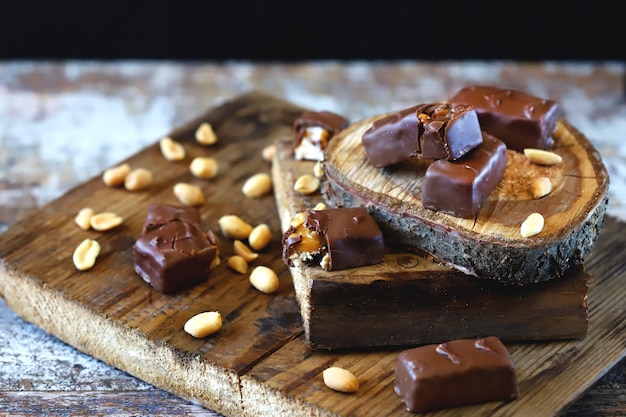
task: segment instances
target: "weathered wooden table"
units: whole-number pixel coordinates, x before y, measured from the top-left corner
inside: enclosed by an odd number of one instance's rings
[[[521,89],[538,96],[553,98],[561,103],[565,117],[586,135],[598,149],[609,171],[610,183],[608,215],[626,222],[626,89],[624,84],[625,64],[616,62],[582,63],[442,62],[438,63],[402,62],[316,62],[284,65],[280,64],[143,62],[0,62],[0,230],[4,230],[24,215],[58,197],[71,188],[99,174],[106,168],[142,149],[173,129],[221,102],[253,90],[261,90],[309,108],[336,111],[354,120],[423,102],[442,99],[467,84],[495,84]],[[169,394],[81,353],[19,318],[0,299],[0,416],[63,415],[194,415],[215,416],[219,414]],[[605,416],[626,415],[626,360],[604,376],[567,412],[568,416]]]

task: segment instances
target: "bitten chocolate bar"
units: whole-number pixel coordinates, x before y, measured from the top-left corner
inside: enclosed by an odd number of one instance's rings
[[[362,143],[366,151],[369,162],[376,167],[385,167],[415,157],[422,159],[443,159],[454,160],[460,158],[474,148],[482,143],[482,135],[477,115],[471,107],[466,105],[451,106],[447,102],[416,105],[374,121],[371,127],[363,134]]]
[[[425,208],[436,210],[462,218],[470,218],[476,215],[494,189],[503,177],[506,166],[506,146],[501,140],[483,132],[483,143],[463,157],[454,161],[442,159],[434,161],[427,167],[422,184],[421,200]]]
[[[294,157],[297,160],[312,160],[319,161],[324,160],[324,151],[332,137],[350,124],[348,119],[335,113],[327,111],[316,112],[312,111],[305,111],[294,123],[295,138],[293,147]]]
[[[282,256],[285,263],[289,266],[294,266],[294,260],[298,259],[308,265],[318,264],[326,270],[331,271],[375,264],[382,262],[384,254],[384,243],[382,233],[378,225],[364,207],[349,208],[345,207],[322,210],[307,210],[296,215],[282,237],[283,251]]]
[[[452,105],[464,104],[471,105],[475,110],[478,116],[482,130],[502,140],[510,150],[522,151],[526,148],[533,148],[546,149],[552,147],[554,143],[553,134],[560,115],[560,109],[558,103],[552,100],[539,98],[520,91],[486,86],[469,86],[460,90],[449,100]]]
[[[397,358],[395,370],[395,390],[406,406],[408,411],[416,413],[426,412],[466,405],[497,401],[507,401],[519,397],[519,388],[515,366],[512,358],[506,348],[496,336],[477,339],[458,339],[444,343],[427,345],[402,351]]]
[[[141,277],[157,291],[168,294],[200,284],[206,280],[210,271],[219,263],[217,237],[212,233],[205,233],[200,227],[200,217],[195,208],[180,207],[162,204],[151,204],[148,209],[148,214],[144,223],[144,232],[136,241],[133,247],[134,269]]]

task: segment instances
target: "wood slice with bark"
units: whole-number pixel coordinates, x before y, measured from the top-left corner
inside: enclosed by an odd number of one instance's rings
[[[523,153],[507,150],[507,164],[503,178],[474,218],[461,218],[426,208],[421,203],[421,185],[427,165],[425,161],[407,161],[380,169],[369,163],[361,138],[374,121],[385,114],[372,117],[353,124],[332,139],[326,151],[324,196],[330,206],[365,206],[378,222],[387,241],[414,246],[466,274],[510,284],[521,285],[545,281],[560,277],[572,266],[582,262],[591,249],[602,228],[608,197],[608,173],[597,151],[584,135],[564,119],[560,119],[554,134],[555,144],[551,150],[562,157],[562,162],[551,167],[531,163]],[[521,223],[533,212],[541,213],[546,221],[540,234],[529,237],[521,237],[520,230]],[[529,189],[531,182],[542,175],[551,179],[552,191],[540,199],[534,199]]]

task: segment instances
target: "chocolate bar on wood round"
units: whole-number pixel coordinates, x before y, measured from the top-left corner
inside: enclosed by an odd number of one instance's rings
[[[293,148],[295,160],[311,160],[320,161],[324,159],[324,152],[328,143],[336,133],[348,126],[349,120],[341,115],[328,111],[305,111],[294,123],[295,138]]]
[[[282,237],[283,251],[282,256],[285,263],[289,266],[294,266],[294,260],[298,259],[306,264],[318,264],[326,270],[331,271],[376,264],[382,262],[384,255],[384,243],[381,230],[373,218],[365,208],[360,207],[352,208],[337,208],[322,210],[307,210],[296,215]]]
[[[466,154],[482,142],[481,130],[477,115],[471,107],[466,105],[452,106],[448,103],[442,102],[417,105],[374,121],[372,125],[362,136],[362,143],[366,151],[369,162],[376,167],[384,167],[416,157],[422,159],[442,159],[455,160]]]
[[[421,198],[424,207],[440,211],[457,217],[466,218],[474,217],[481,208],[493,190],[497,186],[504,174],[506,166],[506,147],[504,143],[495,137],[483,132],[483,143],[464,156],[454,161],[440,159],[432,162],[426,169],[422,185]]]
[[[512,150],[521,151],[525,148],[532,148],[547,149],[553,146],[554,142],[552,135],[555,131],[560,112],[559,104],[553,100],[540,98],[514,89],[505,89],[488,86],[468,86],[458,91],[450,100],[450,104],[468,104],[474,108],[478,116],[482,130],[502,140]]]
[[[444,343],[427,345],[402,351],[397,358],[395,370],[395,390],[410,412],[419,413],[466,405],[497,401],[509,401],[519,397],[519,386],[514,362],[507,349],[496,336],[477,339],[458,339]]]

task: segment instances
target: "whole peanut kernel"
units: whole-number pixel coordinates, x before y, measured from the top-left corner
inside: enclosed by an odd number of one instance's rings
[[[261,197],[265,195],[271,191],[272,187],[272,180],[270,175],[266,173],[258,173],[253,175],[247,179],[242,187],[242,191],[244,195],[250,198],[256,198]]]
[[[248,242],[251,248],[255,250],[261,250],[267,246],[271,242],[272,236],[271,230],[267,224],[263,223],[256,226],[252,229],[248,238]]]
[[[240,240],[237,239],[233,241],[233,249],[236,254],[242,257],[245,261],[249,263],[258,258],[259,254],[254,252],[244,243]]]
[[[163,137],[159,142],[160,150],[163,156],[169,161],[180,161],[184,159],[186,154],[185,150],[182,144],[176,141],[169,137]]]
[[[311,174],[304,174],[297,178],[293,187],[295,191],[301,194],[308,195],[313,193],[317,191],[320,185],[320,180]]]
[[[542,197],[550,193],[552,189],[552,184],[550,179],[546,177],[539,177],[533,181],[530,185],[530,191],[534,198],[537,199]]]
[[[530,148],[525,148],[523,151],[528,160],[534,163],[542,165],[554,165],[562,162],[562,157],[556,153],[540,149]]]
[[[90,224],[91,228],[97,231],[105,231],[110,230],[122,224],[123,218],[117,214],[113,212],[103,212],[92,215],[90,219]]]
[[[93,267],[98,256],[100,252],[100,244],[95,240],[89,239],[85,239],[77,246],[73,253],[73,262],[75,266],[78,270],[83,271],[87,270]]]
[[[106,186],[115,187],[123,185],[126,177],[131,171],[131,166],[127,163],[123,163],[122,164],[106,169],[103,173],[102,179]]]
[[[274,157],[276,153],[276,146],[273,144],[264,147],[262,151],[262,159],[266,161],[267,162],[272,162]]]
[[[359,387],[359,383],[356,377],[349,371],[343,368],[337,367],[329,367],[323,371],[323,379],[326,386],[336,391],[347,393],[353,393],[357,391]]]
[[[248,262],[242,256],[238,255],[232,255],[234,256],[230,256],[227,260],[227,266],[239,273],[244,275],[247,271],[248,267]]]
[[[313,169],[313,174],[315,177],[320,179],[324,177],[324,165],[323,161],[318,161],[314,164]]]
[[[186,183],[181,183],[174,184],[173,191],[180,203],[187,206],[199,206],[203,204],[205,200],[204,195],[200,187],[192,184]]]
[[[213,178],[217,175],[218,171],[218,165],[217,161],[213,158],[209,157],[196,157],[191,161],[189,168],[191,173],[196,177],[205,179],[209,179]]]
[[[129,172],[124,179],[124,185],[126,190],[131,191],[138,191],[146,188],[152,183],[153,177],[152,172],[145,168],[137,168]]]
[[[542,231],[544,226],[544,217],[539,213],[531,213],[522,224],[520,228],[520,232],[522,237],[530,237],[536,235]]]
[[[187,321],[184,325],[184,329],[187,333],[196,338],[204,338],[220,330],[222,326],[222,319],[221,314],[217,311],[208,311],[196,315],[187,320]]]
[[[327,209],[327,205],[323,202],[319,202],[314,206],[313,210],[325,210]]]
[[[89,230],[91,227],[90,219],[95,213],[93,209],[85,207],[80,210],[75,217],[75,222],[81,229],[85,230]]]
[[[248,239],[249,235],[253,228],[250,224],[246,222],[237,215],[224,215],[218,219],[218,224],[220,228],[223,235],[228,238],[237,239]]]
[[[262,292],[269,294],[274,292],[278,289],[279,285],[279,280],[277,275],[271,268],[264,266],[257,266],[251,271],[249,279],[253,287]]]
[[[217,137],[212,127],[212,125],[207,122],[203,122],[198,127],[195,132],[195,137],[198,143],[205,145],[214,145],[217,141]]]

